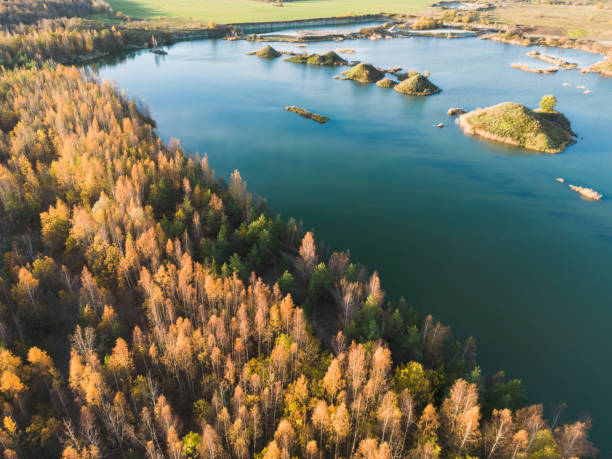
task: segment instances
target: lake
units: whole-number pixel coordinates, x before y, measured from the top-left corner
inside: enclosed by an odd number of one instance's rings
[[[171,46],[166,57],[143,51],[98,70],[102,78],[113,79],[131,95],[147,102],[164,141],[176,136],[188,151],[206,152],[217,175],[225,177],[238,168],[252,191],[266,198],[275,212],[301,220],[335,250],[351,249],[352,258],[378,271],[389,297],[403,296],[421,313],[431,313],[451,327],[457,338],[475,337],[479,346],[479,363],[487,374],[504,369],[508,377],[524,380],[530,400],[550,404],[567,402],[569,421],[587,411],[594,419],[593,440],[604,454],[612,450],[610,411],[612,404],[610,352],[612,341],[612,79],[565,69],[550,75],[533,74],[510,68],[512,62],[527,62],[536,67],[539,62],[524,56],[531,48],[588,66],[602,57],[578,51],[521,47],[470,38],[451,40],[417,37],[403,39],[311,43],[306,50],[321,53],[337,47],[354,49],[356,53],[346,57],[386,68],[395,66],[431,72],[431,80],[444,91],[426,98],[404,96],[392,90],[331,79],[346,68],[320,68],[245,55],[266,44],[243,41],[188,41]],[[566,114],[579,136],[578,142],[559,155],[537,154],[464,135],[446,114],[448,107],[476,108],[512,100],[534,108],[544,94],[555,93],[559,110]],[[283,110],[291,104],[332,118],[322,126]],[[566,184],[593,187],[606,196],[599,202],[585,201]],[[292,43],[277,43],[276,49],[300,51]],[[554,180],[563,176],[565,185]]]

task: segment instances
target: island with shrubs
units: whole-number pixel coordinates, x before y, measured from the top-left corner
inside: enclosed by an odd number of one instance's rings
[[[313,54],[309,55],[305,53],[293,56],[285,59],[288,62],[303,64],[322,66],[340,66],[349,65],[349,62],[341,57],[334,51],[329,51],[323,55],[317,54]]]
[[[342,73],[346,78],[360,83],[367,83],[365,84],[375,83],[380,80],[384,78],[385,72],[376,68],[372,64],[368,63],[361,63],[348,70]]]
[[[376,82],[376,85],[383,88],[388,89],[395,87],[398,83],[395,81],[389,78],[384,78]]]
[[[253,54],[258,57],[268,59],[276,58],[281,56],[281,52],[278,51],[271,46],[269,45],[268,45],[263,48],[259,50],[249,53],[249,54],[253,55]]]
[[[478,108],[458,117],[458,124],[467,135],[475,135],[495,141],[528,149],[551,154],[559,153],[575,141],[576,135],[571,129],[569,120],[561,113],[555,110],[556,100],[553,95],[546,95],[541,100],[539,109],[532,110],[522,104],[510,102],[504,102],[484,109]]]
[[[433,83],[424,75],[414,71],[409,71],[406,78],[393,88],[398,92],[408,95],[426,96],[438,93],[442,90]]]

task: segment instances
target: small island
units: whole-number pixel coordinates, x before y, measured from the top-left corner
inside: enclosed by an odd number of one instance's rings
[[[578,69],[578,64],[566,61],[560,58],[543,54],[535,50],[534,50],[526,54],[527,56],[532,58],[541,60],[548,63],[558,66],[565,69]]]
[[[309,55],[305,54],[296,55],[289,58],[285,59],[285,61],[295,63],[312,65],[323,66],[340,66],[349,65],[348,61],[339,56],[338,54],[333,51],[330,51],[322,55],[317,54],[313,54]]]
[[[310,119],[319,123],[324,124],[329,121],[329,117],[311,112],[305,109],[295,106],[286,106],[285,110],[295,113],[305,118]]]
[[[271,46],[268,45],[261,49],[254,52],[248,53],[252,55],[254,54],[258,57],[268,59],[276,58],[281,56],[281,53],[275,49]]]
[[[348,79],[362,83],[374,83],[380,80],[384,77],[385,73],[383,71],[379,70],[372,65],[368,63],[360,63],[351,69],[342,73]]]
[[[521,104],[509,102],[504,102],[488,108],[474,110],[458,117],[458,124],[467,135],[475,135],[495,141],[546,153],[559,153],[572,143],[574,143],[576,134],[571,130],[570,123],[564,115],[554,110],[556,100],[553,95],[547,95],[542,98],[539,109],[532,110]]]
[[[426,96],[438,93],[442,90],[434,84],[425,76],[417,72],[410,72],[407,78],[394,87],[395,90],[403,94],[411,95]]]
[[[382,78],[384,79],[378,81],[375,85],[388,89],[392,88],[398,84],[397,82],[389,78]]]
[[[511,67],[517,69],[527,72],[541,74],[550,74],[555,73],[559,70],[558,69],[557,67],[550,67],[542,69],[534,68],[533,68],[528,65],[520,63],[514,63],[510,64]]]
[[[590,200],[598,201],[602,199],[603,195],[595,190],[591,188],[583,187],[570,184],[569,188],[578,193],[584,198]]]

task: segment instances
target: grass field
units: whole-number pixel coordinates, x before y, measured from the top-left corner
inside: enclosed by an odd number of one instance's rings
[[[268,2],[251,0],[107,0],[113,10],[126,14],[132,17],[144,19],[164,17],[177,17],[202,22],[214,21],[219,24],[227,23],[289,20],[322,17],[328,17],[351,14],[385,13],[405,13],[417,11],[427,7],[432,2],[428,0],[384,0],[380,1],[366,0],[299,0],[291,2],[285,2],[283,7],[278,7]]]

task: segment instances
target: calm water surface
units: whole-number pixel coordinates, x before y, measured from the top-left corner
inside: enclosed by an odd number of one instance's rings
[[[418,38],[309,44],[308,52],[325,52],[338,46],[357,50],[351,57],[380,66],[431,71],[431,80],[444,89],[441,94],[425,98],[403,96],[394,91],[331,79],[344,69],[312,67],[245,55],[263,44],[240,41],[199,41],[176,44],[165,58],[144,52],[100,71],[101,77],[113,79],[132,96],[142,98],[150,107],[162,138],[179,137],[186,150],[206,152],[218,175],[226,177],[237,167],[253,191],[267,198],[271,207],[285,217],[295,216],[336,250],[351,249],[353,258],[380,272],[384,287],[393,298],[402,295],[420,311],[433,313],[463,338],[473,334],[479,344],[479,361],[486,373],[502,370],[525,381],[530,399],[548,404],[568,402],[570,419],[587,411],[595,418],[594,439],[605,455],[612,450],[610,411],[612,404],[611,378],[612,315],[612,80],[563,69],[552,75],[529,74],[509,67],[512,62],[540,63],[524,56],[530,49],[470,38],[454,40]],[[446,113],[448,107],[476,108],[511,100],[535,107],[542,95],[555,93],[559,109],[567,115],[581,140],[559,155],[536,154],[464,136]],[[609,198],[588,203],[554,178],[563,177],[570,183],[593,187]],[[575,50],[540,50],[587,66],[601,58]],[[285,105],[297,105],[332,118],[323,126],[285,111]],[[291,43],[273,45],[282,50],[297,50]],[[592,91],[588,96],[576,85],[583,85]],[[433,126],[441,121],[446,125],[442,130]]]

